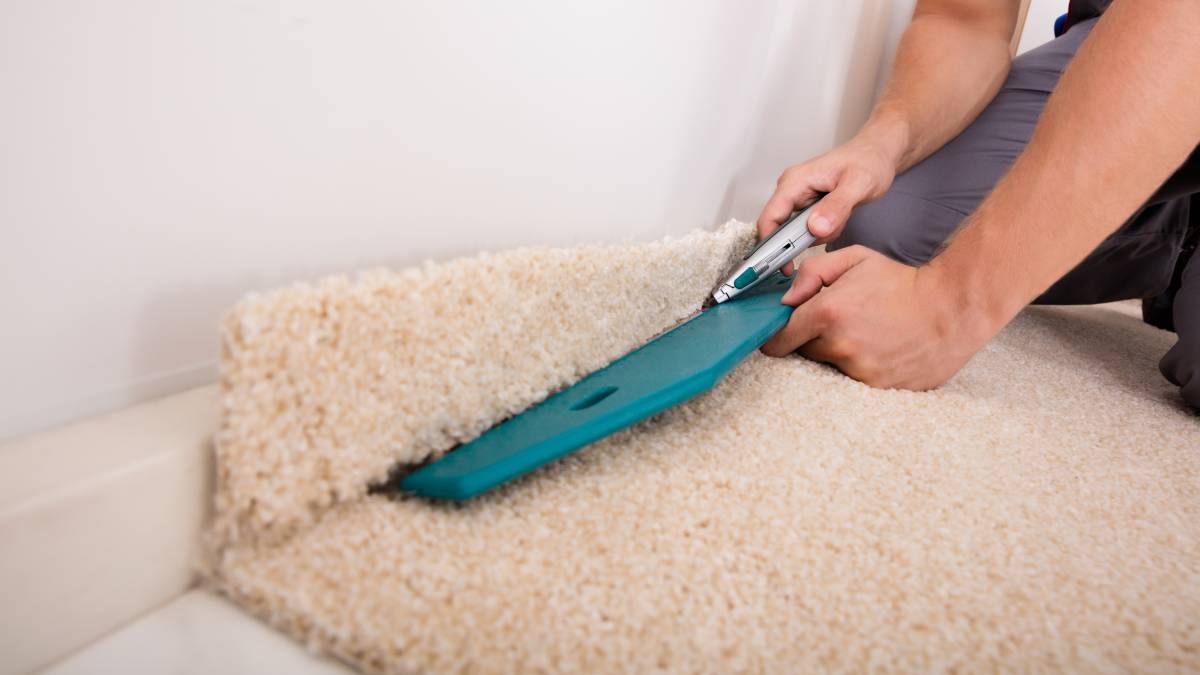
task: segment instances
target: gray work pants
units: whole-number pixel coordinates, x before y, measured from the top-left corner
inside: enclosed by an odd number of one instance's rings
[[[1015,59],[1010,74],[996,97],[969,127],[927,159],[897,177],[891,189],[880,199],[855,209],[841,237],[829,246],[830,250],[859,243],[907,264],[920,266],[935,255],[965,217],[976,209],[1027,143],[1045,103],[1061,73],[1097,20],[1093,19],[1076,24],[1062,36]],[[1200,192],[1200,153],[1195,153],[1126,224],[1104,241],[1087,258],[1038,297],[1036,304],[1088,304],[1156,296],[1167,289],[1188,230],[1190,194]],[[1200,253],[1196,254],[1185,269],[1173,310],[1178,341],[1159,363],[1164,377],[1181,387],[1182,397],[1192,407],[1200,410]]]

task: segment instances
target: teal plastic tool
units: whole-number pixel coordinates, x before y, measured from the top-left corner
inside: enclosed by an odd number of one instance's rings
[[[400,489],[436,499],[465,500],[706,391],[786,324],[792,309],[779,302],[790,280],[778,274],[735,299],[715,306],[522,413],[503,422],[482,435],[401,479]]]

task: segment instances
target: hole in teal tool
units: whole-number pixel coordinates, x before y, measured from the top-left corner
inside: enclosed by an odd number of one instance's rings
[[[609,386],[598,390],[570,407],[571,410],[576,411],[583,410],[592,407],[612,395],[617,389],[617,387]]]

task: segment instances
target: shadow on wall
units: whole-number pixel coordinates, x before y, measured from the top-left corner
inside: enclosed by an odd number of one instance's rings
[[[349,262],[328,262],[320,266],[293,265],[266,273],[227,279],[218,286],[177,286],[156,295],[142,307],[138,322],[136,346],[130,351],[129,372],[155,372],[155,376],[138,380],[131,391],[122,393],[123,400],[103,402],[106,407],[115,407],[162,396],[214,382],[219,374],[220,334],[218,325],[210,325],[208,331],[194,331],[195,316],[223,318],[250,289],[268,290],[289,283],[309,283],[336,274],[343,274],[353,279],[360,272],[373,269],[394,267],[396,262],[381,256],[374,258],[359,257]],[[198,362],[192,358],[196,353],[211,356]]]
[[[133,401],[149,399],[213,382],[218,374],[219,335],[214,325],[209,331],[195,331],[195,316],[211,317],[224,315],[245,292],[246,288],[254,288],[264,280],[260,278],[225,279],[219,286],[201,285],[179,286],[162,290],[141,306],[133,348],[128,351],[128,373],[155,373],[135,381],[126,395]],[[196,354],[204,354],[207,358],[197,361]]]
[[[834,143],[842,143],[850,139],[866,121],[878,92],[890,69],[890,64],[885,62],[888,53],[886,36],[892,3],[887,0],[864,0],[853,42],[858,47],[848,53]]]
[[[781,5],[775,13],[782,18],[768,27],[770,37],[760,57],[764,75],[755,92],[747,99],[759,102],[758,109],[747,118],[754,121],[739,133],[737,146],[726,150],[726,160],[740,167],[723,188],[723,195],[712,224],[720,224],[731,218],[753,220],[771,193],[779,174],[787,167],[817,155],[852,137],[866,120],[875,99],[890,70],[891,51],[911,13],[912,0],[862,0],[856,3],[807,3],[800,5]],[[849,25],[851,50],[827,50],[821,62],[814,64],[805,52],[809,46],[795,39],[798,25],[818,34],[846,34]],[[798,117],[797,111],[809,113]]]
[[[708,178],[697,184],[681,174],[668,204],[711,200],[712,226],[734,218],[752,221],[771,192],[780,171],[849,138],[865,120],[887,69],[889,21],[895,29],[896,14],[906,21],[910,3],[879,0],[839,3],[795,3],[779,0],[771,5],[731,6],[713,21],[706,43],[725,47],[707,50],[700,77],[691,84],[693,106],[721,109],[722,115],[692,117],[683,138],[729,139],[721,146],[699,144],[683,145],[675,167],[708,167]],[[129,373],[166,373],[137,382],[124,401],[112,401],[104,407],[155,397],[214,381],[218,372],[216,331],[196,333],[194,316],[223,316],[248,289],[266,289],[291,280],[313,280],[329,274],[395,265],[396,261],[384,257],[326,262],[318,266],[294,265],[264,273],[223,280],[220,286],[178,286],[155,295],[141,310],[136,348],[130,351]],[[846,34],[853,49],[826,49],[820,62],[813,62],[813,45],[800,36]],[[729,34],[763,36],[750,44],[728,44]],[[742,127],[736,134],[717,127],[727,120],[738,120]],[[203,361],[194,361],[195,354],[211,355]],[[670,213],[655,216],[669,222]]]
[[[210,381],[215,371],[215,322],[244,291],[380,263],[405,264],[527,244],[565,245],[656,238],[734,218],[754,219],[783,168],[826,149],[859,123],[870,100],[883,31],[906,0],[732,3],[713,0],[648,3],[466,7],[453,3],[374,3],[350,11],[323,3],[211,3],[114,14],[89,5],[55,0],[23,4],[7,44],[23,66],[0,74],[0,88],[16,92],[4,159],[16,170],[0,205],[24,231],[4,267],[18,282],[56,273],[32,295],[15,282],[1,298],[17,331],[5,337],[12,394],[0,402],[0,436],[17,435]]]

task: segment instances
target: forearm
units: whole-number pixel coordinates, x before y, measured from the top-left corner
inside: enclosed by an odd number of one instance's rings
[[[917,4],[913,19],[901,38],[890,79],[870,118],[856,138],[883,149],[895,164],[898,173],[921,161],[964,129],[995,95],[1007,74],[1010,63],[1009,42],[1015,24],[1018,2],[1007,2],[998,7],[994,1],[981,3],[959,0],[924,0]]]
[[[949,245],[927,268],[957,294],[954,300],[961,308],[980,311],[995,330],[1080,261],[1133,214],[1187,157],[1200,139],[1200,4],[1192,0],[1162,0],[1154,3],[1119,0],[1101,18],[1062,77],[1045,108],[1026,149]]]

